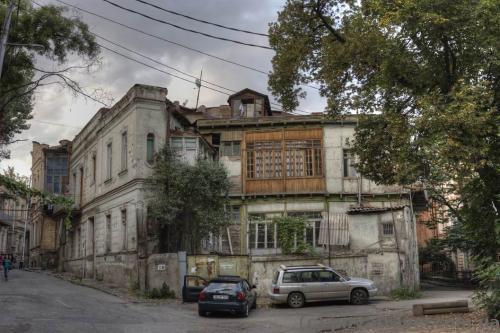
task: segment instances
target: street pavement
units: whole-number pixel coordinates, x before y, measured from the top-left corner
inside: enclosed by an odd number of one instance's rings
[[[0,280],[0,333],[41,332],[47,333],[66,332],[72,333],[87,332],[103,332],[107,333],[122,332],[173,332],[199,333],[248,332],[332,332],[351,327],[361,327],[377,320],[377,326],[386,321],[398,320],[403,315],[408,316],[414,303],[425,301],[446,301],[469,298],[472,291],[447,289],[443,290],[436,289],[424,293],[423,299],[397,302],[372,299],[368,305],[355,306],[342,302],[333,302],[309,305],[301,309],[294,309],[283,307],[256,310],[251,312],[248,318],[220,315],[203,318],[198,316],[196,304],[183,304],[175,301],[167,304],[135,303],[86,287],[77,285],[43,273],[12,270],[8,282]]]

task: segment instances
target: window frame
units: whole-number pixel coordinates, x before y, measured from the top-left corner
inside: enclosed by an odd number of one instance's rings
[[[113,162],[112,155],[113,151],[112,142],[108,142],[106,146],[106,181],[108,181],[112,179],[112,166]]]
[[[126,171],[128,167],[128,135],[126,130],[121,133],[121,172]]]
[[[355,155],[352,154],[351,149],[342,149],[342,177],[347,179],[351,179],[358,178],[359,174],[355,167],[353,165],[353,161],[354,163],[356,159]]]

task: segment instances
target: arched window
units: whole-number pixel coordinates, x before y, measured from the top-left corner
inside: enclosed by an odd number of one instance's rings
[[[149,164],[152,164],[154,161],[154,143],[155,139],[154,134],[150,133],[147,136],[147,154],[146,159]]]

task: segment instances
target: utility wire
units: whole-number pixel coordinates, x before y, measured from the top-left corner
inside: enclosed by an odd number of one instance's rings
[[[97,43],[100,47],[120,56],[149,68],[182,80],[190,83],[195,85],[195,82],[177,75],[171,73],[150,65],[139,60],[133,58],[129,56],[107,47],[101,44]],[[230,96],[231,94],[202,84],[201,86],[208,89],[225,95]],[[274,103],[269,103],[275,106],[282,107],[281,105]],[[306,111],[300,110],[295,110],[298,112],[307,113]],[[231,89],[220,86],[224,89],[232,91]],[[277,111],[283,111],[281,110],[274,110]],[[291,112],[294,113],[296,112]]]
[[[145,35],[180,47],[218,60],[224,62],[259,73],[267,76],[269,74],[264,70],[260,69],[243,64],[227,59],[193,48],[167,39],[130,26],[98,14],[84,9],[61,0],[54,0],[60,3],[84,13],[100,18],[104,20],[118,25]],[[303,85],[304,86],[314,89],[319,90],[319,88],[311,85],[307,85]],[[31,0],[31,2],[41,7],[42,6],[35,1]]]
[[[135,62],[152,69],[163,73],[168,75],[179,79],[190,83],[194,84],[196,83],[192,81],[183,77],[171,73],[155,67],[143,62],[128,56],[115,50],[109,48],[101,44],[97,43],[100,47],[118,55],[127,59]],[[210,90],[212,90],[229,96],[232,94],[210,87],[202,84],[201,86]]]
[[[89,31],[93,34],[93,35],[113,45],[123,49],[134,54],[149,60],[155,63],[165,67],[173,70],[194,79],[199,79],[197,76],[190,74],[175,68],[159,61],[144,54],[138,52],[122,45],[112,41],[94,32]],[[233,93],[237,92],[236,91],[205,80],[201,81],[219,88],[225,89]]]
[[[208,53],[164,38],[130,26],[114,20],[95,13],[84,9],[74,5],[68,3],[61,0],[54,0],[69,7],[71,7],[77,10],[113,23],[134,31],[138,32],[144,35],[169,43],[186,49],[195,52],[214,58],[218,60],[238,66],[244,68],[266,75],[269,75],[266,71],[239,63],[214,55]],[[41,5],[32,0],[31,1],[41,7]]]
[[[215,56],[206,53],[183,45],[143,31],[113,20],[103,16],[86,10],[76,6],[72,5],[61,0],[55,0],[58,2],[85,13],[98,17],[116,24],[160,40],[180,46],[226,62],[234,64],[238,66],[253,70],[267,75],[267,73],[263,71],[244,65],[240,64]],[[137,60],[100,44],[97,45],[111,52],[155,70],[193,84],[194,82],[174,74],[162,70]],[[138,52],[125,47],[100,36],[93,32],[91,33],[104,40],[135,54],[154,62],[172,69],[183,74],[194,78],[198,78],[193,75],[183,72]],[[206,81],[204,82],[235,93],[237,91]],[[231,94],[203,85],[202,87],[230,96]],[[306,111],[297,109],[294,111],[288,113],[297,114],[310,114]],[[281,104],[274,103],[270,103],[271,105],[282,108]],[[35,1],[31,0],[31,2],[40,7],[43,7]],[[277,111],[284,111],[280,110],[274,110]],[[310,87],[318,89],[312,86]]]
[[[207,24],[226,29],[239,32],[256,35],[267,37],[269,37],[269,35],[268,34],[255,32],[241,29],[227,26],[220,24],[199,19],[181,13],[166,9],[156,5],[143,0],[136,0],[136,1],[152,7],[171,14],[183,17],[188,19]]]
[[[121,9],[141,16],[154,21],[161,23],[189,32],[201,35],[207,37],[237,44],[254,47],[271,50],[273,50],[272,48],[267,46],[249,43],[244,42],[223,37],[213,35],[195,30],[190,29],[159,19],[153,17],[135,10],[125,7],[108,0],[102,0],[111,5]]]

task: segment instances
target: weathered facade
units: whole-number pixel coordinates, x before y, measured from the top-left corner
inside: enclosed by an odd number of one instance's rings
[[[30,266],[40,268],[55,268],[59,265],[58,258],[58,252],[63,234],[64,223],[63,222],[65,212],[62,211],[62,207],[56,207],[44,203],[39,199],[33,198],[30,210],[30,223],[31,227],[30,240]],[[37,190],[56,195],[65,196],[69,194],[68,181],[69,183],[68,172],[69,164],[71,153],[71,142],[67,140],[62,140],[55,147],[33,141],[32,160],[32,187]]]
[[[167,89],[141,85],[135,85],[119,102],[109,109],[101,109],[74,139],[69,172],[70,192],[75,201],[76,214],[72,228],[64,233],[61,242],[65,269],[83,277],[96,278],[123,285],[138,284],[147,288],[148,276],[168,276],[169,281],[176,277],[172,267],[183,266],[177,262],[164,271],[155,273],[154,266],[163,267],[161,261],[167,258],[178,258],[177,254],[160,255],[147,218],[147,188],[144,181],[151,175],[155,155],[168,137],[171,148],[188,163],[193,163],[198,156],[216,157],[226,166],[232,183],[230,211],[233,223],[217,237],[206,235],[202,255],[224,254],[233,256],[240,267],[242,260],[250,262],[244,271],[259,287],[264,295],[276,267],[281,263],[322,262],[344,270],[349,274],[370,278],[376,281],[380,290],[386,292],[400,286],[419,288],[415,219],[408,192],[397,186],[380,186],[359,175],[352,164],[354,158],[349,149],[356,125],[356,117],[348,117],[336,120],[325,119],[322,115],[296,116],[271,110],[268,96],[246,89],[229,97],[228,105],[207,108],[203,106],[196,110],[185,108],[166,99]],[[311,250],[308,254],[299,258],[282,255],[277,227],[272,219],[277,216],[300,216],[306,220],[307,226],[302,236]],[[221,271],[230,271],[231,260],[221,259]]]
[[[29,256],[29,225],[27,224],[28,212],[28,204],[26,199],[12,194],[12,193],[3,187],[0,187],[0,255],[6,255],[4,254],[14,255],[16,262],[27,261]]]
[[[353,139],[356,122],[356,117],[347,117],[337,120],[328,120],[321,115],[295,116],[284,114],[274,115],[268,108],[269,102],[266,96],[247,89],[230,97],[228,101],[231,112],[229,116],[224,111],[217,119],[214,112],[197,120],[197,128],[218,150],[220,159],[228,169],[233,185],[231,194],[233,214],[237,223],[229,228],[223,239],[216,242],[215,250],[220,253],[245,254],[250,256],[255,264],[250,278],[260,280],[263,293],[275,270],[266,268],[274,261],[279,267],[280,261],[288,261],[287,256],[281,256],[277,226],[272,220],[276,216],[302,216],[308,223],[303,237],[312,250],[313,261],[327,261],[353,275],[359,275],[375,280],[383,293],[400,286],[418,287],[418,264],[415,219],[407,191],[400,187],[378,185],[358,174],[352,165],[354,157],[350,154],[349,140]],[[342,264],[354,261],[357,264]]]

